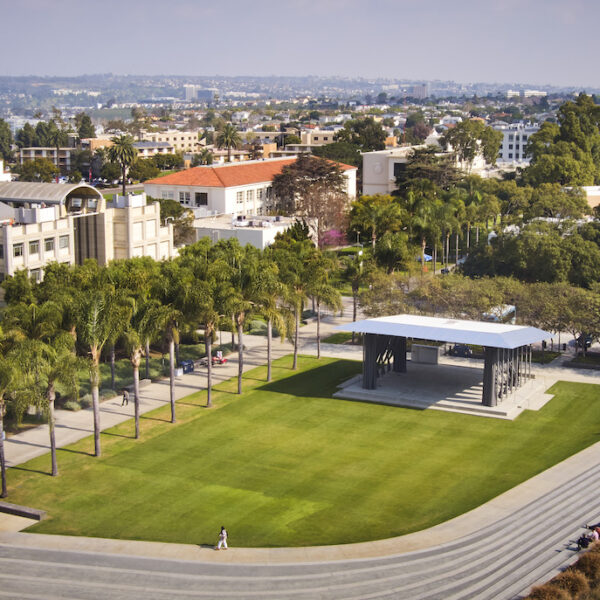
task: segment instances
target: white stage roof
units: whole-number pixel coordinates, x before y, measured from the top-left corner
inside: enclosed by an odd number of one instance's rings
[[[551,338],[552,334],[533,327],[485,322],[403,314],[399,315],[367,319],[344,325],[336,326],[337,330],[415,338],[434,341],[469,344],[508,349],[512,349]]]

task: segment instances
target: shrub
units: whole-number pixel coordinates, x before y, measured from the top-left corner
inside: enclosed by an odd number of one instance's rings
[[[81,408],[80,404],[74,400],[70,400],[65,402],[63,407],[65,410],[76,411],[80,410]]]
[[[596,552],[584,553],[573,566],[572,569],[580,572],[584,574],[591,583],[600,581],[600,553]]]
[[[117,395],[115,391],[111,389],[105,388],[104,388],[100,390],[99,394],[102,399],[112,398],[116,396]]]
[[[581,594],[589,592],[590,587],[584,574],[580,572],[569,569],[559,574],[550,581],[550,584],[567,591],[573,598],[578,598]]]
[[[549,583],[548,583],[534,587],[526,598],[526,600],[571,600],[570,594],[566,591]]]
[[[79,404],[81,408],[89,408],[92,404],[92,397],[89,393],[82,396],[79,401]]]

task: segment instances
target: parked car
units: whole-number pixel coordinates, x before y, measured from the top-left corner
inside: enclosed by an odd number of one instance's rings
[[[464,344],[456,344],[449,349],[448,354],[453,356],[464,357],[468,358],[473,356],[473,351],[468,345]]]

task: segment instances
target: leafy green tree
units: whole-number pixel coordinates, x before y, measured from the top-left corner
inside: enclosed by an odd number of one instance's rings
[[[79,139],[91,138],[95,138],[96,136],[95,128],[89,115],[85,112],[81,112],[75,115],[75,124]]]
[[[110,162],[106,162],[101,168],[100,173],[101,177],[109,182],[117,181],[121,174],[121,168],[117,164]]]
[[[108,156],[111,162],[118,164],[121,168],[122,184],[122,193],[124,197],[126,194],[126,187],[127,169],[134,163],[137,152],[133,145],[133,138],[128,135],[122,135],[111,138],[113,145],[108,148]]]
[[[236,149],[240,147],[242,143],[241,137],[234,125],[227,123],[217,132],[216,143],[219,148],[227,148],[228,156],[227,162],[231,162],[231,150],[232,148]]]
[[[33,160],[27,161],[16,170],[19,176],[19,181],[40,182],[49,183],[53,182],[59,173],[58,169],[54,163],[48,159],[44,158],[37,158]]]
[[[13,138],[12,133],[7,123],[2,119],[0,119],[0,156],[3,160],[7,161],[12,159],[12,150]]]
[[[408,237],[406,233],[402,232],[398,232],[394,233],[387,231],[378,240],[374,249],[373,255],[378,266],[385,268],[388,273],[400,270],[406,270],[411,259],[411,254],[408,243]]]
[[[193,167],[201,165],[209,165],[213,164],[214,156],[212,152],[208,148],[203,148],[201,151],[193,156],[191,166]]]
[[[386,134],[380,124],[375,121],[371,116],[363,119],[354,119],[346,122],[343,129],[338,132],[335,136],[336,141],[349,143],[359,147],[362,152],[367,152],[385,149],[385,144]]]
[[[315,147],[311,151],[313,155],[331,160],[337,162],[358,167],[362,170],[362,157],[360,151],[360,147],[348,142],[339,141],[329,144],[325,144],[321,146]]]
[[[343,221],[348,199],[346,188],[346,179],[343,173],[336,164],[326,160],[308,155],[301,154],[294,163],[284,167],[281,173],[274,176],[272,188],[276,201],[277,209],[285,214],[294,214],[317,219],[317,232],[319,241],[323,232],[334,227],[340,227]]]
[[[129,176],[134,180],[138,180],[141,182],[157,177],[160,172],[152,159],[141,159],[137,158],[132,164],[129,170]]]
[[[16,134],[15,141],[19,148],[32,147],[35,145],[36,135],[36,131],[30,123],[25,123],[22,129],[18,130]]]
[[[469,119],[459,123],[453,128],[448,130],[442,137],[441,141],[444,146],[451,146],[458,159],[467,165],[469,171],[477,155],[481,153],[486,162],[492,165],[496,163],[500,146],[503,138],[502,132],[494,130],[493,128],[485,125],[482,121]]]
[[[295,145],[297,144],[301,144],[302,142],[301,138],[297,135],[293,134],[286,134],[284,137],[284,144],[285,146],[293,144]]]
[[[148,200],[152,202],[158,202],[160,206],[160,218],[165,223],[172,219],[174,231],[174,245],[179,246],[193,243],[195,240],[195,231],[193,227],[193,213],[178,202],[170,199],[160,199],[148,197]]]
[[[405,193],[419,181],[425,179],[430,181],[440,188],[444,189],[448,189],[452,186],[457,184],[462,180],[462,176],[456,167],[455,162],[451,156],[439,153],[435,147],[429,147],[425,148],[417,148],[413,149],[408,159],[404,168],[396,178],[396,183],[399,195]]]

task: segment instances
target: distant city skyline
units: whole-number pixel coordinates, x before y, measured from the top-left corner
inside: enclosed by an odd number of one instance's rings
[[[412,0],[285,0],[232,0],[220,3],[197,0],[170,0],[169,4],[155,0],[104,0],[101,4],[90,0],[0,0],[4,47],[13,49],[9,56],[5,51],[3,75],[77,76],[86,73],[108,73],[136,75],[239,76],[331,76],[423,80],[451,80],[462,83],[487,82],[600,88],[600,77],[595,62],[595,28],[600,19],[600,4],[592,0],[572,0],[568,3],[556,0],[468,0],[416,2]]]

